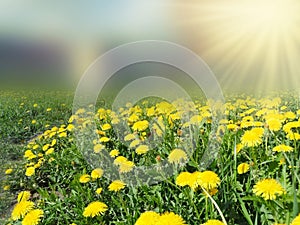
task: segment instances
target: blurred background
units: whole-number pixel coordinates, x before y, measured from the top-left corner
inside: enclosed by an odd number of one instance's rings
[[[138,0],[124,1],[120,0],[104,1],[87,1],[79,0],[75,2],[68,0],[58,1],[0,0],[0,81],[2,87],[30,85],[44,87],[54,87],[58,86],[75,88],[80,78],[89,65],[99,56],[110,49],[129,42],[148,39],[162,40],[174,42],[189,48],[200,56],[212,69],[224,91],[253,92],[265,92],[281,90],[293,90],[300,91],[300,15],[300,2],[296,0],[225,0],[192,0],[188,1],[170,0]],[[163,73],[176,73],[171,69],[166,69]],[[134,69],[129,71],[134,74]]]

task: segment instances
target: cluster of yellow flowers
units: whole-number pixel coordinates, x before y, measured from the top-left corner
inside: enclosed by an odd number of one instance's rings
[[[98,139],[93,140],[93,154],[101,154],[104,150],[108,153],[120,174],[128,173],[136,167],[148,163],[160,163],[164,161],[177,166],[181,166],[188,162],[190,156],[188,149],[184,149],[180,144],[185,134],[184,129],[192,125],[198,126],[200,133],[208,132],[213,118],[209,105],[201,105],[198,101],[195,105],[180,99],[171,103],[162,101],[154,105],[144,102],[140,105],[127,104],[125,108],[120,108],[117,112],[102,108],[98,109],[96,115],[91,115],[96,119]],[[235,139],[234,145],[231,149],[235,155],[235,160],[239,162],[234,169],[240,176],[246,176],[258,163],[246,154],[261,147],[267,138],[274,137],[275,141],[272,147],[265,147],[269,155],[275,156],[282,153],[289,153],[295,151],[294,141],[300,140],[300,109],[296,112],[288,111],[288,107],[281,106],[281,98],[256,100],[249,98],[245,100],[240,99],[225,104],[225,114],[227,118],[220,121],[218,132],[233,135]],[[73,122],[80,128],[88,126],[91,121],[90,112],[80,108],[69,120],[69,124],[47,130],[36,139],[29,142],[24,153],[25,162],[24,175],[29,179],[39,175],[39,171],[46,162],[56,161],[55,154],[60,152],[66,146],[65,143],[73,141],[73,132],[76,127]],[[186,186],[194,192],[202,190],[205,196],[218,196],[218,188],[222,187],[221,176],[210,170],[200,171],[196,166],[192,169],[184,168],[175,178],[175,183],[179,189]],[[29,201],[30,193],[25,191],[19,194],[18,202],[13,211],[11,218],[15,221],[22,219],[22,225],[36,225],[42,218],[44,214],[41,209],[34,209],[34,202]],[[255,195],[267,200],[274,200],[279,196],[286,194],[286,190],[279,181],[273,178],[256,176],[252,190]],[[187,224],[182,217],[172,212],[167,212],[160,214],[153,211],[148,211],[141,214],[135,225],[165,225],[169,224],[178,225]],[[106,188],[99,185],[105,172],[102,168],[98,167],[89,172],[86,170],[82,171],[76,180],[84,187],[89,188],[92,184],[97,195],[101,195]],[[82,211],[82,216],[94,218],[102,215],[110,209],[108,201],[91,201]],[[107,187],[108,193],[127,191],[127,183],[120,178],[110,182]],[[171,137],[172,143],[163,147],[155,148],[150,144],[166,137]],[[121,134],[121,140],[117,140],[114,128],[119,124],[126,124],[129,128]],[[209,220],[202,225],[220,225],[225,224],[218,220]],[[192,114],[187,122],[182,123],[181,118],[186,111]],[[9,168],[4,171],[7,176],[14,173],[14,168]],[[298,215],[290,225],[300,224]],[[280,132],[280,138],[275,137]]]
[[[18,194],[18,203],[15,205],[11,214],[11,218],[14,222],[15,221],[22,219],[22,225],[37,225],[40,221],[44,214],[43,210],[39,209],[34,209],[35,205],[35,203],[29,200],[31,196],[30,192],[28,191],[23,191]]]

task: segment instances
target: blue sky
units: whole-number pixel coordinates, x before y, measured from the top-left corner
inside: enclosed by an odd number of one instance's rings
[[[106,1],[82,1],[84,0],[72,1],[68,0],[62,1],[57,1],[7,0],[0,0],[0,32],[4,33],[7,32],[19,35],[32,36],[39,35],[44,36],[57,34],[67,38],[91,38],[99,36],[110,39],[114,36],[115,39],[118,36],[131,36],[137,39],[142,39],[161,38],[166,37],[172,33],[170,24],[172,20],[168,6],[170,0],[160,1],[162,0],[136,0],[124,1],[120,0]]]

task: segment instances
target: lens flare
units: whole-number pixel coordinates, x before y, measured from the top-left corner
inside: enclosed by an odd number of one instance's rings
[[[210,65],[217,76],[223,88],[241,88],[253,91],[271,89],[299,89],[300,85],[300,64],[298,63],[300,56],[300,1],[292,0],[210,0],[205,0],[201,1],[192,1],[188,3],[178,3],[176,12],[180,29],[184,30],[184,34],[191,42],[194,48]]]

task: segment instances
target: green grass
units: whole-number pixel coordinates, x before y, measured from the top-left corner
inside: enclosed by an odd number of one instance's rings
[[[258,113],[264,108],[270,113],[275,112],[283,118],[281,124],[285,125],[299,120],[300,114],[298,102],[289,95],[281,95],[282,100],[277,104],[276,99],[266,100],[235,96],[227,99],[227,103],[230,109],[225,117],[228,123],[236,124],[239,129],[235,130],[227,129],[226,123],[219,125],[217,138],[221,138],[220,153],[205,170],[214,171],[221,179],[217,193],[210,198],[206,198],[200,188],[193,192],[189,186],[181,187],[175,183],[179,172],[186,171],[192,173],[196,171],[203,171],[199,162],[208,144],[209,134],[212,128],[209,116],[196,126],[199,133],[195,137],[194,153],[190,155],[190,161],[174,175],[156,185],[133,187],[127,186],[118,192],[108,191],[111,181],[105,177],[80,184],[80,177],[84,174],[91,174],[93,167],[89,164],[76,144],[76,137],[73,131],[66,130],[72,109],[72,93],[60,91],[28,90],[2,91],[0,97],[1,112],[0,117],[1,128],[0,133],[0,161],[2,168],[0,172],[1,184],[0,218],[6,218],[16,201],[16,194],[23,190],[29,190],[37,207],[43,209],[45,213],[42,224],[117,224],[134,224],[142,212],[149,210],[162,214],[169,211],[179,214],[189,225],[203,223],[209,219],[222,219],[223,215],[229,225],[267,225],[277,222],[289,224],[299,212],[300,194],[299,165],[300,161],[299,140],[292,140],[286,136],[282,125],[278,131],[269,130],[267,119]],[[161,139],[153,139],[158,142],[144,155],[138,155],[133,148],[128,147],[129,143],[119,139],[113,124],[114,114],[103,108],[98,113],[96,123],[100,132],[104,124],[112,124],[112,128],[99,135],[111,138],[108,142],[102,143],[107,150],[118,149],[121,155],[138,166],[149,165],[167,160],[171,150],[180,146],[180,136],[186,134],[180,120],[170,120],[170,115],[162,113],[162,123],[165,128]],[[150,125],[142,131],[135,131],[139,139],[157,137],[151,123],[156,117],[147,111],[154,105],[159,110],[156,99],[152,99],[147,103],[143,99],[136,107],[132,106],[124,107],[126,113],[119,115],[120,123],[129,124],[128,132],[133,132],[134,122],[129,122],[128,117],[138,113],[138,120],[148,120]],[[286,192],[277,196],[276,200],[265,200],[253,193],[253,186],[265,178],[275,178]],[[264,132],[260,143],[255,146],[244,146],[238,154],[233,154],[246,131],[250,131],[253,125],[242,127],[241,124],[248,124],[242,119],[250,117],[263,124],[258,125]],[[88,204],[96,200],[108,204],[108,210],[104,215],[93,218],[83,216],[83,211]],[[294,147],[294,151],[285,153],[275,152],[271,150],[280,143]],[[39,168],[37,167],[33,176],[25,176],[26,168],[38,164],[40,158],[45,159]],[[243,174],[238,174],[237,166],[244,162],[250,164],[250,170]],[[56,140],[54,153],[47,155],[43,148],[52,142]],[[28,148],[38,157],[26,161],[22,156]],[[14,172],[10,175],[3,175],[6,168],[13,168]],[[291,129],[295,133],[300,133],[300,123]],[[10,191],[3,191],[2,186],[11,184]],[[94,192],[99,187],[104,188],[100,196]],[[29,142],[43,132],[43,138],[34,140],[30,145]],[[97,158],[92,149],[94,144],[86,151]],[[199,114],[204,115],[207,111],[199,106]],[[84,124],[84,118],[79,115],[79,124]],[[288,111],[294,114],[296,118],[289,118]],[[286,164],[279,164],[284,157]],[[93,136],[85,138],[93,140]],[[277,118],[273,114],[270,118]]]
[[[29,140],[33,138],[38,134],[42,132],[46,129],[46,125],[52,126],[66,123],[71,114],[72,106],[72,94],[68,91],[52,91],[25,89],[0,90],[0,123],[1,127],[0,132],[0,166],[1,164],[0,182],[2,183],[5,179],[2,171],[9,167],[15,167],[19,162],[23,160],[23,154],[24,148]],[[0,218],[6,217],[15,201],[14,198],[14,193],[6,192],[1,188],[0,197]],[[31,124],[33,120],[37,120],[35,124]],[[48,107],[52,110],[47,111]],[[35,103],[38,106],[34,107]]]

